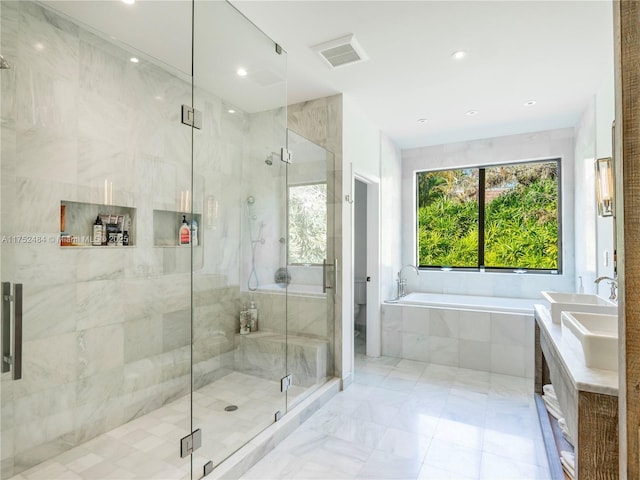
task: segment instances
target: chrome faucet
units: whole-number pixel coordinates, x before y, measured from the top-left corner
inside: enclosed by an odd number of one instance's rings
[[[406,281],[402,276],[404,269],[409,267],[414,269],[418,277],[419,275],[419,271],[417,267],[413,265],[409,264],[402,267],[398,273],[398,280],[397,278],[398,285],[398,289],[397,298],[400,298],[406,295],[405,291]]]
[[[614,301],[618,300],[617,299],[617,279],[606,276],[601,276],[597,278],[596,279],[594,283],[598,284],[602,281],[605,280],[609,280],[610,290],[609,300]]]

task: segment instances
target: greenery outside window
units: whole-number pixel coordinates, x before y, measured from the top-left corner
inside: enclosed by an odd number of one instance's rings
[[[322,264],[326,256],[327,234],[327,183],[316,183],[312,184],[288,186],[288,228],[289,246],[288,250],[289,264]]]
[[[561,270],[560,176],[559,159],[541,161],[449,170],[417,172],[417,227],[418,263],[421,267],[505,271],[523,273],[527,271],[557,273]]]

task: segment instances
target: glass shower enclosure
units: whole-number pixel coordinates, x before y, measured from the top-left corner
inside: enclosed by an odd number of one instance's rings
[[[288,253],[291,240],[291,185],[302,184],[295,158],[290,164],[288,151],[303,150],[304,139],[287,130],[286,53],[227,2],[44,2],[0,1],[0,52],[9,67],[0,69],[0,277],[2,288],[0,402],[1,480],[35,473],[43,478],[200,478],[289,412],[294,404],[333,375],[333,213],[327,210],[324,229],[323,261],[294,262]],[[325,159],[327,172],[333,171],[333,155],[318,151]],[[241,317],[254,327],[241,333]]]

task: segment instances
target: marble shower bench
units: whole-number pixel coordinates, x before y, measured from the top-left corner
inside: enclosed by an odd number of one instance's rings
[[[265,331],[260,331],[245,335],[235,334],[234,370],[268,379],[284,376],[285,354],[289,354],[288,366],[293,378],[293,384],[306,387],[325,382],[327,374],[328,341],[316,338],[296,335],[285,335],[280,333]]]

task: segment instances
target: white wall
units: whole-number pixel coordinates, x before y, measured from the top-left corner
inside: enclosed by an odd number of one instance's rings
[[[596,139],[596,158],[611,157],[613,152],[611,127],[615,116],[615,93],[613,67],[611,67],[610,72],[603,84],[596,94],[595,99],[596,129],[595,135]],[[614,276],[613,254],[615,242],[614,231],[614,217],[596,217],[596,230],[597,234],[596,249],[596,268],[597,276]],[[609,296],[610,290],[607,282],[601,282],[598,287],[598,293],[606,298]]]
[[[382,301],[395,296],[397,288],[395,280],[396,274],[401,266],[402,256],[401,226],[402,210],[402,164],[401,151],[387,138],[383,136],[381,140],[381,228],[380,284]]]
[[[576,269],[575,274],[576,291],[579,291],[579,277],[581,277],[585,293],[595,293],[596,263],[596,213],[594,163],[596,156],[595,134],[596,122],[595,103],[592,99],[583,113],[575,130],[575,193],[573,201],[575,212],[575,236],[576,240],[574,248]]]
[[[380,131],[347,96],[343,94],[343,199],[347,194],[353,199],[354,191],[354,176],[375,184],[380,182]],[[353,293],[354,261],[353,226],[353,205],[343,201],[342,243],[343,247],[343,280],[342,287],[343,303],[342,307],[343,329],[343,372],[353,372]],[[367,288],[367,295],[368,301],[375,305],[378,312],[378,321],[368,315],[368,321],[377,323],[376,332],[380,332],[379,313],[379,269],[375,271],[368,271],[367,275],[372,278]],[[368,324],[367,336],[377,334],[371,331]],[[369,210],[368,215],[376,215],[373,211]]]
[[[368,207],[368,231],[377,231],[377,237],[373,239],[379,246],[377,251],[368,252],[369,264],[366,274],[371,277],[371,281],[367,286],[367,355],[378,356],[381,352],[380,300],[388,298],[395,289],[395,273],[400,268],[402,244],[401,239],[401,153],[399,148],[388,138],[380,133],[376,126],[371,122],[347,96],[343,96],[343,109],[344,195],[353,195],[353,179],[356,177],[368,183],[369,200]],[[353,256],[349,262],[348,255],[353,255],[354,247],[351,235],[353,222],[351,206],[345,201],[343,211],[343,249],[344,253],[343,294],[345,298],[343,305],[343,318],[353,318],[351,280],[353,276],[353,270],[348,270],[353,263]],[[344,330],[344,345],[353,345],[352,333]],[[372,234],[368,234],[370,242]]]
[[[606,298],[611,291],[607,282],[601,282],[597,287],[593,281],[599,276],[614,276],[613,258],[614,246],[614,217],[598,217],[595,192],[595,168],[594,163],[597,158],[610,157],[612,153],[612,135],[611,128],[614,117],[614,88],[613,69],[610,73],[585,109],[575,131],[576,142],[575,151],[575,172],[576,184],[574,201],[575,209],[575,241],[576,283],[581,275],[585,293],[597,293]]]
[[[573,255],[574,233],[573,197],[574,191],[574,138],[573,129],[569,128],[463,142],[412,149],[402,151],[402,264],[416,264],[415,205],[415,172],[420,170],[496,164],[516,161],[555,158],[561,158],[563,243],[562,253],[563,271],[560,275],[538,274],[511,274],[503,273],[422,271],[419,277],[407,275],[408,289],[430,292],[457,293],[508,297],[539,298],[541,290],[574,291],[574,259]]]

